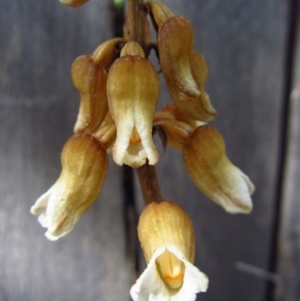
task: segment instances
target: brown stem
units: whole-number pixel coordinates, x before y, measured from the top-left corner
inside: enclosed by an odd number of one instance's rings
[[[127,21],[128,36],[130,41],[134,41],[139,43],[145,51],[145,35],[146,17],[147,13],[145,7],[143,6],[144,0],[128,0]],[[143,196],[146,204],[148,204],[151,202],[160,201],[162,198],[158,181],[156,173],[155,166],[150,166],[147,162],[146,164],[138,168],[137,172]]]
[[[138,176],[140,185],[142,192],[146,205],[152,202],[157,202],[161,200],[162,200],[162,198],[158,181],[156,173],[155,167],[146,163],[146,164],[138,168],[137,171]]]
[[[138,42],[144,49],[145,45],[145,33],[146,11],[143,5],[144,0],[129,0],[128,3],[127,18],[128,26],[128,30],[129,40]]]

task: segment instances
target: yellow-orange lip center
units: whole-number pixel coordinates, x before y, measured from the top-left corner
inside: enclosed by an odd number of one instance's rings
[[[132,131],[130,139],[130,143],[135,144],[139,143],[140,141],[141,143],[141,139],[139,135],[135,126],[134,127]]]

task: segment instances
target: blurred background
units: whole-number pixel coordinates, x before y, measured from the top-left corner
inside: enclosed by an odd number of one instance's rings
[[[44,238],[44,231],[29,211],[36,199],[52,185],[60,173],[60,154],[65,141],[71,136],[79,105],[79,96],[71,82],[70,67],[74,59],[81,54],[91,54],[100,43],[120,33],[120,21],[123,17],[123,8],[107,0],[91,0],[81,8],[73,9],[64,6],[55,0],[32,1],[0,0],[0,301],[15,301],[60,300],[66,301],[130,300],[129,289],[145,265],[136,240],[135,228],[142,199],[130,169],[117,167],[110,159],[109,171],[99,198],[70,234],[55,243]],[[212,123],[224,136],[229,158],[247,174],[257,187],[253,196],[254,210],[250,215],[230,215],[203,196],[192,183],[184,167],[181,153],[169,148],[156,167],[164,198],[177,202],[188,212],[194,223],[197,245],[195,264],[210,277],[210,285],[208,291],[199,295],[197,300],[210,301],[299,301],[300,291],[300,163],[300,39],[299,0],[293,0],[188,0],[163,0],[173,12],[184,16],[192,22],[195,32],[195,48],[203,54],[209,67],[207,90],[218,113],[217,119]],[[169,101],[166,89],[162,88],[161,103]]]

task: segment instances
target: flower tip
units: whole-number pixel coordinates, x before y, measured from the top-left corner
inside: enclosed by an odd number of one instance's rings
[[[53,241],[57,241],[60,237],[61,236],[56,236],[52,235],[48,230],[45,234],[45,236],[48,240]]]

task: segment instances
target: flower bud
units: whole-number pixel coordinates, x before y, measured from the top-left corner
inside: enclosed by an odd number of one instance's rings
[[[67,6],[69,6],[75,8],[83,5],[90,0],[59,0],[61,3]]]
[[[188,215],[175,203],[167,201],[150,203],[144,210],[140,218],[138,228],[138,234],[146,261],[148,265],[146,269],[131,289],[130,293],[134,301],[141,300],[154,300],[191,301],[196,299],[196,293],[206,291],[208,284],[208,279],[206,275],[201,272],[193,264],[195,253],[195,238],[192,223]]]
[[[74,62],[71,70],[72,78],[74,85],[81,95],[81,100],[80,107],[76,123],[74,129],[75,134],[83,132],[87,133],[91,133],[98,127],[105,117],[108,110],[106,91],[106,87],[107,73],[105,69],[102,65],[95,62],[91,56],[84,55],[77,58]]]
[[[144,54],[142,49],[136,42],[128,42],[121,51],[121,57],[114,62],[109,73],[107,83],[107,90],[108,102],[111,114],[115,122],[117,130],[117,136],[112,151],[114,161],[119,165],[126,164],[135,168],[143,165],[148,158],[150,166],[156,164],[158,160],[158,153],[152,139],[152,123],[155,110],[159,95],[159,80],[156,71],[149,61],[144,58]]]
[[[46,233],[46,237],[51,240],[56,240],[69,233],[80,218],[90,207],[97,197],[101,189],[104,180],[108,165],[108,159],[106,151],[98,143],[95,138],[87,134],[81,134],[79,135],[74,135],[68,140],[63,149],[61,157],[62,169],[61,173],[58,179],[52,187],[36,201],[35,205],[31,209],[31,213],[35,215],[39,215],[39,222],[48,229]]]
[[[250,195],[254,192],[254,186],[248,177],[227,158],[225,148],[225,144],[221,134],[211,126],[205,125],[197,128],[191,136],[187,140],[183,148],[183,156],[186,168],[195,184],[207,197],[221,206],[229,213],[249,213],[252,209],[252,203]]]
[[[193,77],[189,61],[189,57],[194,45],[194,34],[192,26],[190,22],[181,16],[175,16],[168,19],[160,28],[158,34],[158,42],[161,66],[168,90],[175,102],[182,101],[187,105],[186,98],[196,98],[200,95],[200,91]]]

